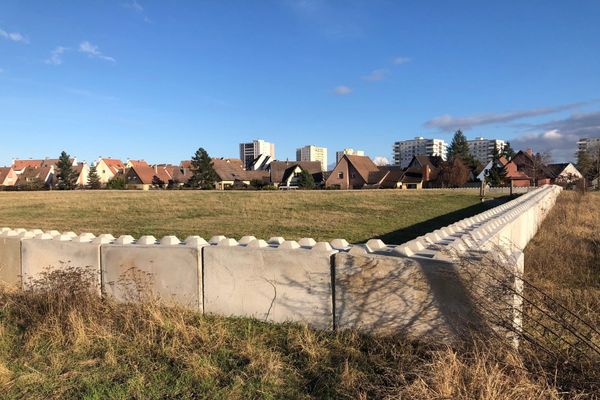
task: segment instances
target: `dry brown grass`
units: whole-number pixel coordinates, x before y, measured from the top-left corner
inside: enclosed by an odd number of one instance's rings
[[[297,324],[267,324],[251,320],[202,316],[177,308],[163,308],[156,304],[124,305],[101,299],[79,278],[76,271],[64,271],[49,275],[39,282],[35,291],[0,293],[0,324],[3,334],[0,339],[0,389],[6,399],[134,398],[139,399],[183,398],[343,398],[352,399],[383,398],[444,399],[517,399],[556,398],[556,391],[524,369],[517,355],[490,350],[483,346],[467,352],[412,343],[399,336],[375,337],[361,335],[355,332],[319,332]]]
[[[535,362],[543,364],[547,374],[561,391],[567,391],[573,396],[580,392],[592,392],[595,397],[600,398],[600,362],[599,355],[588,348],[579,346],[583,339],[600,349],[600,336],[597,332],[600,328],[600,193],[589,193],[585,195],[574,192],[562,192],[555,207],[543,223],[538,233],[525,250],[525,279],[532,283],[561,306],[551,305],[542,311],[551,310],[557,318],[553,321],[539,309],[530,304],[526,304],[526,314],[530,317],[523,322],[532,332],[536,327],[535,339],[551,350],[550,354],[526,343],[523,350],[535,355]],[[577,327],[576,331],[564,329],[561,325],[566,319]],[[534,320],[540,320],[546,326],[556,331],[559,335],[551,334],[548,329],[541,329]],[[535,299],[536,291],[526,286],[526,294]],[[581,339],[576,338],[574,333],[578,334]]]

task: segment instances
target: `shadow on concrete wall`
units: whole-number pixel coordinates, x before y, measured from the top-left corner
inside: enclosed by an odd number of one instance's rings
[[[355,243],[362,243],[374,238],[380,239],[387,244],[401,244],[431,232],[466,218],[476,215],[514,199],[514,197],[506,196],[498,198],[448,213],[435,218],[394,231],[373,237],[363,238]],[[418,210],[407,210],[407,212],[418,212]]]

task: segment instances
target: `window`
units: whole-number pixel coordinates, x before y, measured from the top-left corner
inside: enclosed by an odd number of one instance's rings
[[[338,179],[343,179],[344,177],[344,176],[343,172],[339,172],[338,175]]]

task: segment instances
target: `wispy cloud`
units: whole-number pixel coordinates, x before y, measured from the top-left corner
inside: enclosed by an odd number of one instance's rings
[[[593,102],[580,102],[550,107],[540,108],[502,113],[491,113],[477,114],[469,116],[462,116],[442,115],[425,122],[424,127],[436,129],[444,132],[453,131],[458,129],[467,130],[479,126],[506,123],[522,119],[524,118],[551,114],[577,108]]]
[[[2,38],[15,42],[22,43],[26,44],[29,43],[29,39],[25,36],[20,33],[16,32],[8,32],[0,28],[0,38]]]
[[[134,0],[131,1],[126,3],[121,4],[123,5],[122,6],[128,9],[132,10],[143,17],[144,22],[148,23],[152,23],[152,20],[146,15],[144,7],[138,1]]]
[[[363,31],[361,27],[365,11],[359,6],[350,2],[344,2],[337,4],[335,2],[324,0],[286,0],[282,3],[288,9],[300,20],[326,37],[334,40],[360,37],[364,35]]]
[[[116,60],[112,57],[105,55],[98,50],[98,46],[92,45],[89,41],[85,41],[80,43],[79,48],[79,52],[86,54],[91,58],[95,58],[111,62],[116,64]]]
[[[383,69],[378,69],[374,70],[369,74],[363,77],[364,80],[375,82],[373,81],[380,81],[385,79],[389,74],[389,70],[387,69],[381,68]]]
[[[119,99],[116,97],[107,95],[103,95],[90,91],[86,89],[82,89],[69,87],[62,87],[61,85],[60,89],[70,94],[83,97],[89,98],[94,100],[107,101],[116,101]]]
[[[125,3],[124,2],[123,7],[131,9],[137,12],[141,13],[144,11],[144,7],[139,3],[135,0],[130,1],[132,2]]]
[[[45,60],[45,63],[52,65],[59,65],[63,63],[63,61],[62,57],[65,52],[68,48],[61,46],[57,47],[51,51],[50,56],[49,58]]]
[[[340,85],[335,88],[334,91],[335,94],[341,96],[350,94],[352,91],[353,90],[349,87],[344,85]]]
[[[412,58],[407,57],[403,57],[399,56],[399,57],[394,58],[393,63],[396,65],[400,65],[410,63],[412,60]]]
[[[587,137],[600,137],[600,111],[596,111],[585,113],[574,113],[566,118],[549,121],[534,125],[530,124],[529,131],[518,136],[511,140],[511,146],[516,149],[532,148],[536,152],[549,152],[555,162],[571,161],[575,159],[575,155],[577,148],[577,142],[580,138]]]

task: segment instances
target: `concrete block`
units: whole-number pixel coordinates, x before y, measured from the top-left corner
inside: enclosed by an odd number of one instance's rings
[[[145,239],[152,244],[140,244],[140,240],[134,244],[125,244],[115,243],[102,245],[101,249],[102,263],[102,287],[104,292],[118,301],[127,302],[139,302],[147,300],[158,300],[163,304],[172,306],[176,305],[202,312],[201,250],[205,245],[199,240],[191,240],[185,244],[170,244],[166,242],[159,245],[149,239]]]
[[[0,235],[0,284],[13,288],[22,288],[22,269],[21,244],[23,240],[32,238],[35,234],[31,232],[20,230],[4,230]]]
[[[354,255],[347,253],[337,253],[335,257],[335,312],[336,326],[340,329],[352,329],[385,334],[403,333],[409,337],[441,340],[451,342],[460,340],[470,325],[480,326],[483,322],[473,298],[472,287],[465,283],[464,275],[456,265],[448,262],[419,258],[411,258],[374,255]]]
[[[298,249],[301,247],[298,242],[294,241],[287,241],[287,240],[280,244],[278,248],[281,249]]]
[[[240,239],[239,244],[242,245],[247,245],[251,242],[257,239],[256,238],[255,236],[244,236]]]
[[[298,243],[301,247],[304,247],[311,248],[316,245],[317,242],[312,238],[303,238],[299,240]]]
[[[217,245],[221,240],[226,239],[226,237],[222,235],[218,235],[211,237],[211,239],[209,240],[209,244],[213,245]]]
[[[278,245],[282,244],[285,240],[283,237],[271,237],[267,242],[272,245]]]
[[[233,238],[229,238],[227,239],[223,239],[220,241],[219,241],[217,245],[220,246],[238,246],[238,242],[234,239]]]
[[[370,252],[382,250],[387,248],[387,246],[382,240],[378,239],[372,239],[368,241],[367,241],[366,245]]]
[[[269,245],[266,241],[262,240],[255,240],[251,242],[248,245],[249,248],[264,248],[269,247]]]
[[[199,247],[204,246],[209,244],[206,240],[199,236],[195,235],[194,236],[190,236],[186,238],[184,242],[186,246],[197,247]]]
[[[92,239],[88,236],[74,241],[72,235],[58,235],[51,238],[46,235],[41,235],[22,242],[22,263],[23,289],[31,288],[33,282],[43,277],[43,273],[50,273],[57,270],[78,269],[89,275],[95,290],[100,295],[101,291],[100,256],[100,243],[91,243]]]
[[[349,243],[344,239],[335,239],[330,242],[330,243],[332,247],[333,248],[337,250],[343,250],[349,247]]]
[[[305,322],[318,329],[331,329],[333,325],[333,315],[331,279],[331,258],[335,251],[324,251],[313,249],[286,249],[270,247],[252,247],[260,241],[255,241],[247,246],[226,247],[212,246],[203,248],[204,272],[204,312],[227,316],[251,317],[261,320],[275,322],[284,322],[288,321]]]

